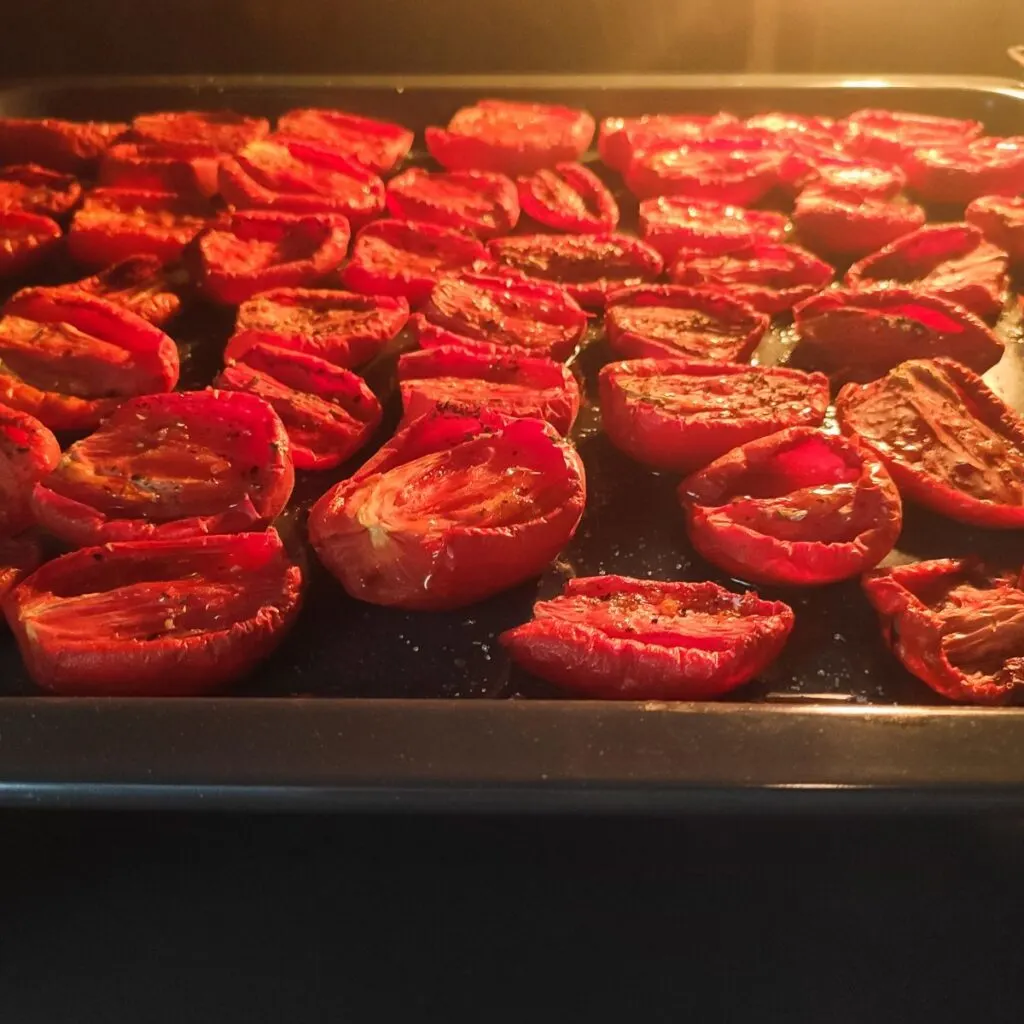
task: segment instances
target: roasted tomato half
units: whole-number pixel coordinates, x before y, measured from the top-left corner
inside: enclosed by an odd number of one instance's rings
[[[281,287],[291,288],[315,286],[340,265],[348,250],[349,224],[343,216],[332,214],[292,214],[267,211],[235,212],[225,221],[208,229],[197,239],[202,291],[216,302],[236,306],[260,292]]]
[[[52,430],[89,430],[129,397],[172,390],[179,377],[179,357],[173,341],[157,327],[111,302],[85,294],[52,295],[41,289],[30,289],[9,300],[0,323],[0,396],[7,405],[33,415]]]
[[[981,231],[987,241],[1006,252],[1013,261],[1018,262],[1024,261],[1024,197],[986,196],[975,200],[966,208],[965,217],[966,221]]]
[[[813,173],[801,183],[803,188],[851,195],[864,199],[893,199],[906,187],[906,175],[898,165],[885,166],[857,161],[852,163],[834,163],[815,167]]]
[[[756,367],[678,359],[640,359],[607,364],[600,373],[599,383],[603,429],[615,446],[636,460],[658,470],[687,473],[703,467],[740,445],[793,426],[819,426],[824,420],[829,400],[829,381],[824,375],[777,367]]]
[[[637,117],[608,117],[601,122],[598,139],[598,151],[603,164],[615,170],[624,172],[638,152],[671,148],[701,139],[717,128],[737,124],[737,119],[730,114],[721,113],[713,115],[673,114],[645,115]]]
[[[55,218],[63,217],[81,200],[82,189],[76,177],[56,172],[38,165],[27,164],[0,168],[0,212],[19,211]]]
[[[72,696],[187,696],[217,691],[248,673],[278,645],[299,612],[302,578],[299,567],[291,562],[276,532],[272,531],[172,541],[125,542],[83,549],[49,562],[7,595],[2,605],[31,678],[43,689]]]
[[[388,173],[404,160],[414,142],[414,133],[397,124],[330,109],[305,108],[288,111],[280,117],[277,125],[279,133],[309,140],[336,150],[379,174]]]
[[[980,122],[898,111],[862,109],[847,117],[844,145],[850,152],[880,161],[901,164],[916,150],[923,147],[935,147],[965,143],[981,134],[983,126]]]
[[[57,119],[0,118],[0,165],[36,164],[61,172],[77,174],[93,170],[102,152],[129,127],[125,124],[101,122],[76,122]]]
[[[543,226],[572,233],[591,233],[600,234],[614,231],[619,222],[619,208],[612,194],[597,175],[581,164],[570,162],[559,164],[550,169],[542,169],[518,179],[519,203],[524,213]]]
[[[294,473],[287,434],[278,415],[265,400],[243,392],[212,390],[145,396],[122,404],[94,433],[68,447],[55,470],[34,488],[33,507],[38,522],[66,542],[81,546],[98,543],[195,537],[203,534],[240,532],[265,526],[283,510],[292,492]]]
[[[0,278],[19,276],[35,268],[54,252],[61,242],[62,232],[60,226],[49,217],[17,210],[0,211]]]
[[[846,277],[846,283],[853,288],[879,285],[904,284],[962,305],[982,318],[996,317],[1002,309],[1008,282],[1008,258],[1006,253],[985,241],[980,231],[968,224],[937,224],[925,226],[902,237],[852,266]]]
[[[975,199],[987,195],[1014,196],[1024,191],[1024,137],[1003,138],[980,137],[960,145],[946,145],[915,150],[905,162],[909,186],[920,196],[928,202],[965,205]]]
[[[534,675],[582,696],[601,699],[648,700],[699,700],[719,697],[754,678],[779,655],[794,624],[792,608],[781,602],[761,600],[755,593],[735,594],[712,582],[663,582],[614,576],[569,579],[562,596],[535,604],[532,621],[501,634],[500,641],[515,662]]]
[[[330,489],[310,510],[309,536],[320,558],[353,597],[376,604],[419,610],[451,609],[473,603],[540,574],[574,534],[585,505],[584,467],[574,448],[549,425],[537,419],[512,419],[485,410],[464,412],[450,407],[408,424],[351,478]]]
[[[535,357],[527,350],[479,344],[481,348],[469,349],[462,345],[435,345],[400,356],[398,370],[404,415],[403,421],[408,423],[453,403],[494,411],[511,417],[544,419],[564,436],[569,432],[579,411],[580,401],[579,385],[569,368],[550,359]]]
[[[841,428],[871,446],[887,465],[905,497],[958,521],[990,528],[1019,528],[1024,525],[1024,422],[971,371],[949,359],[906,361],[881,379],[862,386],[851,384],[841,390],[835,408]]]
[[[637,239],[621,234],[597,235],[528,235],[495,239],[488,246],[498,264],[526,275],[559,284],[582,305],[590,307],[603,307],[608,292],[629,285],[638,284],[656,279],[663,269],[663,260],[654,249]]]
[[[835,380],[863,382],[876,379],[907,359],[947,356],[980,373],[994,366],[1004,354],[1003,341],[981,320],[966,309],[938,297],[904,288],[891,287],[856,291],[832,288],[794,307],[794,320],[800,340],[798,350],[800,361],[825,371]]]
[[[36,483],[56,466],[60,458],[60,447],[50,430],[35,418],[21,411],[0,404],[0,537],[13,535],[30,526],[33,520],[30,504],[31,493]]]
[[[214,382],[214,387],[254,394],[269,403],[280,417],[289,438],[294,466],[301,469],[324,470],[336,467],[364,446],[382,418],[380,402],[362,379],[351,371],[304,352],[255,343],[238,360],[230,362]]]
[[[427,223],[391,220],[382,220],[366,226],[356,236],[351,259],[342,272],[342,280],[347,287],[367,294],[400,296],[416,306],[422,303],[442,278],[465,271],[483,268],[491,263],[487,249],[480,241],[457,230]]]
[[[325,289],[281,288],[261,293],[241,304],[236,315],[235,333],[228,342],[224,357],[239,360],[254,344],[267,344],[313,355],[340,367],[353,368],[368,362],[404,327],[409,315],[408,303],[402,298],[358,294]]]
[[[681,248],[711,254],[723,254],[746,244],[782,242],[791,228],[788,219],[782,214],[770,211],[757,211],[713,200],[692,200],[684,197],[665,196],[641,201],[639,214],[641,237],[667,259],[671,259]]]
[[[982,704],[1000,704],[1019,701],[1024,692],[1024,592],[1021,588],[1019,571],[1009,574],[986,566],[974,559],[942,559],[877,570],[865,577],[862,587],[879,615],[885,639],[905,668],[933,689],[950,700]]]
[[[519,223],[520,205],[515,183],[505,175],[482,171],[431,172],[418,168],[413,168],[393,178],[387,186],[387,207],[392,216],[401,220],[425,222],[470,233],[480,238],[488,238],[507,233]]]
[[[869,449],[847,439],[812,427],[793,427],[736,448],[685,480],[678,491],[686,514],[689,538],[700,555],[734,576],[756,582],[802,586],[827,584],[853,576],[873,567],[892,550],[902,526],[902,507],[897,487],[882,464]]]
[[[447,170],[488,170],[516,176],[577,159],[587,150],[595,130],[595,121],[586,111],[560,106],[486,99],[472,106],[459,109],[445,128],[431,126],[425,130],[425,141],[430,154]]]
[[[136,116],[131,123],[131,137],[139,142],[171,148],[182,146],[200,148],[213,153],[235,153],[246,145],[267,135],[270,129],[267,119],[239,114],[228,110],[215,111],[183,111],[148,113]]]
[[[921,227],[926,221],[925,211],[919,206],[904,201],[875,198],[862,198],[854,194],[812,189],[801,193],[795,202],[793,220],[801,243],[813,252],[856,258],[872,252]]]
[[[98,178],[100,185],[109,188],[176,193],[184,195],[193,194],[213,195],[216,191],[215,167],[212,183],[203,172],[206,168],[204,161],[185,154],[170,152],[157,145],[123,142],[111,146],[104,153],[100,161]]]

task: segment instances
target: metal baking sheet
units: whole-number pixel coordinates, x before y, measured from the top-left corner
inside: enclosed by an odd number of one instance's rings
[[[533,600],[559,592],[566,576],[613,572],[644,577],[727,580],[690,550],[675,495],[676,477],[649,473],[610,447],[591,403],[574,433],[588,474],[589,506],[576,538],[544,578],[467,609],[448,614],[400,613],[356,603],[309,557],[309,596],[299,624],[278,652],[228,697],[174,700],[58,699],[38,696],[25,675],[10,635],[0,635],[0,802],[201,806],[443,807],[541,809],[798,808],[875,804],[891,806],[1024,801],[1024,711],[952,708],[906,673],[883,646],[875,618],[855,582],[814,590],[759,589],[793,604],[798,621],[783,656],[759,679],[718,704],[606,704],[568,699],[510,666],[495,639],[502,630],[528,619]],[[993,134],[1019,134],[1024,126],[1024,89],[1004,81],[922,78],[841,80],[799,77],[412,78],[399,80],[298,78],[164,78],[55,81],[0,90],[0,114],[124,120],[146,109],[228,108],[272,116],[296,106],[328,106],[397,120],[419,130],[481,96],[502,95],[581,105],[596,115],[727,110],[742,115],[778,109],[840,116],[868,104],[981,119]],[[974,552],[1024,561],[1024,535],[971,530],[909,506],[899,551],[915,558]],[[232,319],[198,305],[171,329],[186,354],[186,383],[201,385],[215,372]],[[988,379],[1013,405],[1024,408],[1019,319],[1013,314],[1000,324],[1009,352]],[[305,506],[352,465],[335,474],[303,475],[282,532],[300,547]],[[597,328],[578,363],[589,398],[608,352]],[[392,352],[367,372],[396,419]],[[764,363],[785,359],[792,342],[784,331],[773,334],[758,352]],[[52,279],[71,279],[73,267],[54,267]]]

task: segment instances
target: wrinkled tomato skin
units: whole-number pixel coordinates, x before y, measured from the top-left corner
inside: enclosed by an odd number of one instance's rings
[[[298,615],[303,577],[298,566],[291,563],[276,532],[272,531],[182,540],[115,543],[74,551],[42,566],[5,597],[3,608],[31,678],[44,690],[69,696],[186,696],[218,692],[250,671],[277,647]],[[97,620],[96,629],[87,631],[78,620],[74,610],[84,602]],[[53,616],[64,611],[64,623],[53,625]],[[163,601],[151,594],[163,585]],[[206,603],[211,590],[219,600],[214,604]],[[149,599],[141,606],[139,592]],[[117,590],[125,591],[118,603]]]
[[[131,135],[135,141],[164,147],[191,146],[215,153],[232,153],[269,134],[270,126],[267,119],[239,114],[228,110],[215,111],[177,111],[140,114],[132,120]]]
[[[62,239],[61,227],[49,217],[17,210],[0,211],[0,279],[7,277],[19,277],[39,266],[60,247]]]
[[[312,508],[309,520],[310,541],[320,558],[351,596],[370,603],[412,610],[444,610],[465,606],[539,575],[575,533],[585,505],[585,476],[579,454],[547,424],[535,419],[513,419],[483,410],[461,410],[451,407],[420,418],[402,429],[350,479],[329,490]],[[473,483],[473,459],[508,461],[511,472],[501,471],[497,478]],[[401,506],[429,502],[441,503],[423,508],[402,522]],[[458,501],[477,504],[460,522]],[[514,482],[516,464],[528,472],[521,485]],[[385,518],[389,500],[399,505],[390,522]],[[542,488],[540,496],[526,496],[525,487]]]
[[[405,159],[414,141],[414,133],[397,124],[329,109],[304,108],[288,111],[278,119],[277,130],[283,134],[316,142],[327,148],[333,149],[358,162],[378,174],[388,173]]]
[[[56,466],[60,458],[60,447],[54,435],[40,421],[25,413],[0,404],[0,538],[14,535],[32,524],[33,518],[30,503],[32,488]]]
[[[600,158],[607,167],[623,173],[639,150],[669,148],[699,139],[715,129],[736,125],[738,120],[731,114],[720,113],[715,115],[647,115],[636,117],[611,117],[603,119],[600,125],[597,146]]]
[[[981,134],[983,127],[981,122],[896,111],[865,109],[854,112],[845,121],[844,148],[850,153],[875,160],[902,165],[916,149],[927,146],[964,144]]]
[[[756,367],[681,359],[639,359],[607,364],[598,378],[603,430],[616,447],[634,459],[656,470],[689,474],[752,440],[795,426],[819,426],[824,420],[829,400],[829,381],[823,374],[802,372],[781,367]],[[673,408],[671,395],[691,393],[696,404],[704,403],[705,413],[696,408],[691,412]],[[753,409],[748,404],[738,409],[738,396],[753,398],[758,390],[764,391]]]
[[[483,239],[505,234],[515,228],[520,216],[520,203],[515,184],[505,175],[483,171],[429,172],[420,168],[413,168],[393,178],[387,186],[387,205],[390,215],[399,220],[429,223],[469,233]]]
[[[986,196],[977,199],[970,203],[965,212],[965,220],[983,233],[986,240],[1007,253],[1011,260],[1018,263],[1024,261],[1024,197]]]
[[[499,639],[516,663],[533,674],[581,697],[628,700],[703,700],[717,698],[758,676],[780,653],[795,622],[792,610],[783,602],[761,600],[755,593],[734,594],[712,582],[659,582],[610,576],[569,579],[562,597],[535,605],[533,620],[503,633]],[[721,640],[707,619],[720,621]],[[683,618],[682,624],[673,630],[675,618]],[[701,618],[708,636],[701,636]]]
[[[686,479],[678,488],[692,545],[703,558],[742,580],[786,586],[814,586],[837,582],[872,568],[893,549],[903,524],[899,491],[883,465],[869,450],[845,438],[810,427],[794,427],[735,449]],[[819,539],[821,533],[831,533],[834,539]],[[835,521],[818,522],[818,518],[831,516]],[[737,521],[744,515],[755,523]]]
[[[925,210],[915,204],[871,198],[864,199],[839,193],[810,190],[799,195],[794,206],[793,223],[802,244],[814,252],[856,258],[866,255],[923,226],[926,220]]]
[[[44,554],[38,538],[32,533],[24,533],[16,537],[0,537],[0,604],[24,577],[36,570],[44,562]],[[4,619],[0,618],[0,626],[4,625]]]
[[[104,150],[129,128],[127,124],[98,122],[75,122],[56,119],[0,118],[0,165],[37,164],[52,170],[76,175],[92,171]]]
[[[104,154],[100,162],[98,180],[100,186],[109,188],[202,195],[210,196],[216,192],[202,177],[202,161],[167,153],[158,146],[126,142],[113,145]]]
[[[570,233],[590,233],[601,234],[614,231],[619,222],[619,209],[613,195],[595,174],[582,164],[572,162],[559,164],[551,169],[542,169],[529,176],[519,178],[517,184],[520,208],[532,219],[545,227]]]
[[[61,218],[77,205],[82,195],[82,187],[75,176],[58,173],[38,165],[26,164],[0,168],[0,212],[19,211],[40,215],[56,219]]]
[[[945,146],[915,150],[905,162],[909,186],[915,194],[932,203],[965,205],[982,196],[989,195],[1015,196],[1024,191],[1024,138],[982,138],[972,140],[961,146]]]

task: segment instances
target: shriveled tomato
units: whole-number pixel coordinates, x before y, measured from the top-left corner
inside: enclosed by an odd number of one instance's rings
[[[878,378],[906,359],[947,356],[980,373],[994,366],[1003,355],[1004,343],[982,320],[962,307],[935,296],[900,287],[883,287],[867,290],[831,289],[794,307],[794,320],[800,340],[798,354],[802,361],[828,372],[835,380],[864,382]]]
[[[186,696],[218,691],[247,673],[276,648],[299,612],[302,572],[290,560],[276,531],[184,540],[115,543],[76,551],[44,565],[7,596],[2,605],[31,678],[43,689],[71,696]]]
[[[965,142],[981,134],[984,125],[976,121],[898,111],[864,109],[855,112],[846,119],[846,134],[843,145],[851,152],[874,159],[900,164],[917,149]]]
[[[581,340],[587,326],[587,316],[573,298],[559,286],[514,275],[465,274],[443,280],[434,287],[422,313],[428,322],[461,336],[502,345],[511,345],[559,360],[568,359]]]
[[[513,175],[528,174],[540,168],[578,159],[587,150],[595,130],[595,122],[587,112],[562,106],[486,99],[457,111],[445,128],[430,126],[425,131],[425,141],[430,154],[447,170],[489,170]]]
[[[771,111],[767,113],[751,116],[743,121],[743,128],[754,131],[762,131],[789,139],[809,136],[838,141],[842,133],[834,118],[818,115],[807,115],[782,111]]]
[[[783,602],[762,600],[754,593],[735,594],[712,582],[664,582],[612,576],[569,579],[562,596],[535,604],[533,620],[503,633],[499,638],[517,664],[539,677],[582,696],[601,699],[650,700],[699,700],[719,697],[758,676],[781,652],[794,623],[793,611]]]
[[[61,242],[62,234],[60,226],[49,217],[17,210],[0,211],[0,278],[19,276],[35,268],[54,252]]]
[[[387,185],[387,207],[392,216],[401,220],[425,222],[468,232],[480,238],[488,238],[507,233],[517,224],[520,214],[520,205],[515,184],[507,176],[492,172],[478,171],[429,172],[420,168],[413,168],[395,177]]]
[[[359,366],[373,358],[404,327],[409,315],[408,303],[404,299],[381,295],[364,295],[327,289],[279,288],[258,294],[240,305],[236,317],[235,332],[228,342],[224,357],[239,360],[254,344],[267,344],[323,358],[336,366],[350,368]]]
[[[1008,259],[1006,253],[985,241],[980,230],[968,224],[936,224],[925,226],[900,238],[850,267],[846,279],[847,285],[855,288],[880,285],[903,284],[962,305],[982,318],[996,317],[1002,309],[1008,282]]]
[[[60,447],[50,430],[34,417],[15,409],[0,404],[0,537],[12,535],[28,527],[33,521],[30,505],[30,497],[35,483],[50,472],[60,459]]]
[[[601,122],[598,139],[598,151],[603,164],[622,173],[638,152],[670,148],[700,139],[717,127],[737,124],[736,118],[729,114],[721,113],[715,115],[671,114],[647,115],[636,117],[608,117]]]
[[[582,235],[541,235],[537,234],[494,239],[488,246],[498,264],[529,276],[559,284],[584,307],[602,307],[609,292],[622,287],[656,279],[664,268],[662,258],[654,249],[636,238],[620,234]]]
[[[638,461],[659,470],[690,474],[745,443],[794,426],[816,426],[823,423],[829,401],[829,381],[824,375],[777,367],[756,367],[682,359],[638,359],[608,364],[601,370],[599,381],[603,430],[615,446]]]
[[[851,383],[841,390],[835,408],[842,429],[872,447],[887,465],[905,497],[959,521],[990,528],[1020,528],[1024,523],[1024,422],[971,371],[949,358],[905,361],[882,379],[860,386]]]
[[[268,134],[270,126],[266,118],[244,115],[228,110],[214,111],[179,111],[148,113],[136,116],[131,123],[132,138],[140,142],[171,147],[182,145],[202,147],[221,153],[232,153]]]
[[[903,201],[861,197],[852,193],[815,189],[804,190],[798,197],[794,206],[793,221],[802,244],[816,252],[856,258],[872,252],[921,227],[926,221],[925,211],[918,205]]]
[[[858,161],[849,163],[839,162],[814,165],[812,174],[801,183],[802,187],[843,193],[866,199],[892,199],[904,189],[907,182],[906,175],[898,165],[881,165]]]
[[[563,436],[569,432],[579,411],[580,401],[579,385],[569,368],[552,360],[533,356],[528,350],[497,346],[476,343],[482,347],[470,350],[463,345],[431,345],[422,350],[402,355],[397,365],[405,422],[410,422],[453,403],[493,411],[515,418],[532,417],[546,420]]]
[[[977,198],[987,195],[1015,196],[1024,190],[1024,137],[980,137],[959,145],[944,145],[914,150],[904,162],[910,187],[926,201],[938,203],[966,204]]]
[[[619,221],[618,203],[600,178],[582,164],[569,162],[559,164],[551,169],[542,169],[518,179],[519,202],[522,210],[534,220],[547,227],[574,233],[602,233],[614,231]]]
[[[36,164],[58,171],[75,174],[91,171],[104,150],[129,127],[125,124],[104,122],[78,122],[49,118],[0,118],[0,165]]]
[[[326,493],[312,508],[309,521],[310,540],[322,561],[352,596],[371,603],[411,609],[438,610],[465,606],[538,575],[573,536],[585,504],[584,470],[577,452],[549,425],[537,419],[512,419],[486,410],[474,411],[446,408],[418,419],[401,430],[353,476]]]
[[[173,341],[153,324],[110,302],[84,293],[55,295],[40,289],[30,289],[9,300],[0,323],[0,401],[34,416],[53,431],[90,429],[126,399],[138,395],[169,391],[176,385],[179,373],[179,355]]]
[[[66,542],[81,546],[97,543],[195,537],[203,534],[240,532],[264,526],[283,510],[292,492],[294,473],[288,437],[279,417],[265,400],[244,392],[212,390],[144,396],[122,404],[94,433],[68,447],[54,471],[34,488],[32,504],[38,522]]]
[[[686,250],[679,251],[669,273],[671,280],[678,284],[725,293],[748,304],[758,311],[771,315],[781,313],[825,288],[833,278],[832,267],[805,250],[794,245],[753,243],[720,255],[712,255]]]
[[[1006,573],[973,559],[941,559],[877,570],[864,578],[863,585],[866,595],[879,614],[885,639],[905,667],[939,694],[955,701],[997,705],[1019,700],[1024,692],[1024,595],[1018,573]]]
[[[77,178],[72,175],[59,173],[35,164],[24,164],[0,168],[0,213],[12,210],[37,214],[53,218],[58,218],[69,212],[81,200],[82,190]]]
[[[488,266],[491,261],[487,249],[480,241],[457,230],[427,223],[391,220],[382,220],[366,226],[356,236],[351,259],[342,272],[342,280],[347,287],[359,292],[403,297],[414,305],[422,304],[439,281],[448,276]]]
[[[169,152],[159,145],[121,141],[109,147],[101,157],[98,178],[100,184],[105,187],[147,191],[212,195],[216,190],[215,178],[211,189],[209,179],[203,176],[203,162],[183,153]]]
[[[893,548],[903,523],[899,491],[883,465],[869,449],[841,436],[800,425],[753,441],[724,455],[685,480],[679,490],[691,543],[704,558],[740,579],[782,585],[820,585],[842,580],[873,567]]]
[[[31,533],[24,533],[16,537],[0,537],[0,602],[26,576],[35,570],[43,561],[43,551],[38,539]]]
[[[307,287],[317,285],[344,261],[349,241],[349,227],[346,218],[336,214],[292,214],[273,211],[239,211],[210,228],[199,237],[197,245],[202,288],[208,297],[226,305],[238,305],[260,292],[281,287]]]
[[[379,174],[387,173],[404,160],[414,142],[414,133],[397,124],[331,109],[303,108],[288,111],[279,118],[277,126],[279,133],[309,140],[336,150]]]
[[[965,220],[982,232],[986,240],[1007,253],[1014,262],[1024,261],[1024,197],[984,196],[971,202],[966,209]]]
[[[671,259],[681,248],[711,254],[725,253],[743,245],[784,241],[790,227],[788,218],[778,212],[749,210],[742,207],[713,200],[693,200],[683,197],[664,196],[640,201],[640,236],[666,259]]]
[[[669,357],[678,356],[727,362],[746,360],[753,353],[770,324],[769,318],[746,304],[726,295],[675,285],[639,285],[610,293],[605,313],[605,326],[610,346],[617,354],[627,357]]]
[[[214,387],[254,394],[269,403],[279,415],[289,438],[293,464],[299,469],[324,470],[337,466],[363,447],[380,422],[382,411],[379,401],[363,380],[351,371],[304,352],[256,343],[246,350],[238,361],[231,361],[214,382]]]

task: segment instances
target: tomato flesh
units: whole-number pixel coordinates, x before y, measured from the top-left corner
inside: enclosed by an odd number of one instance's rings
[[[789,228],[789,221],[783,214],[766,211],[749,210],[732,204],[710,200],[694,200],[682,197],[664,196],[640,201],[640,236],[668,260],[682,249],[718,254],[757,242],[782,242]]]
[[[306,108],[288,111],[278,119],[278,131],[285,135],[307,139],[338,151],[380,174],[390,171],[405,158],[414,140],[414,133],[397,124],[328,109]]]
[[[387,186],[387,203],[389,211],[396,219],[432,223],[469,232],[481,238],[488,238],[511,231],[519,220],[520,206],[515,184],[504,175],[478,171],[444,172],[431,173],[415,167],[392,179]]]
[[[34,164],[26,164],[0,168],[0,211],[21,211],[56,218],[68,213],[80,200],[82,193],[81,185],[74,176],[58,173]]]
[[[531,176],[518,179],[519,200],[523,211],[540,224],[562,231],[584,233],[602,233],[614,231],[619,221],[619,209],[614,197],[594,173],[579,163],[562,163],[551,169],[541,169]]]
[[[98,158],[109,145],[128,128],[128,124],[100,122],[78,122],[49,118],[0,118],[0,165],[37,164],[55,171],[77,174],[93,170]]]
[[[987,241],[1006,252],[1012,260],[1018,262],[1024,259],[1024,197],[985,196],[972,201],[966,209],[965,218],[967,222],[981,231]]]

